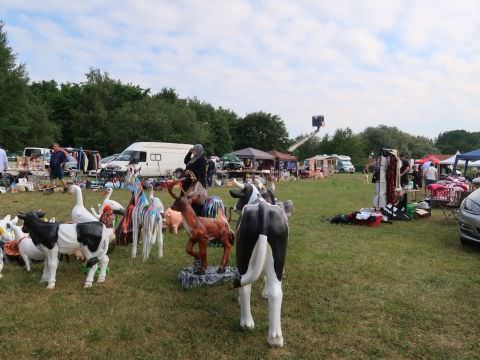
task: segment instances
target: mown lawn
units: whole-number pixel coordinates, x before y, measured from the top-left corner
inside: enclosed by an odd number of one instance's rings
[[[82,288],[85,277],[79,270],[80,263],[61,263],[57,275],[57,288],[51,292],[39,283],[41,264],[35,264],[32,273],[28,274],[18,266],[5,266],[0,284],[0,358],[11,359],[33,358],[150,359],[171,359],[348,358],[480,358],[479,332],[480,328],[480,250],[460,246],[455,223],[447,223],[437,212],[431,219],[385,225],[378,228],[332,225],[325,221],[327,217],[370,205],[374,190],[372,184],[364,184],[360,175],[337,175],[323,181],[303,181],[278,184],[277,198],[294,200],[287,259],[282,317],[286,345],[282,350],[267,347],[268,310],[266,301],[260,297],[263,283],[256,283],[252,295],[252,311],[256,325],[255,331],[243,331],[239,325],[239,307],[231,284],[182,291],[176,278],[179,271],[193,260],[184,251],[186,237],[183,230],[177,237],[167,234],[164,259],[151,258],[144,264],[139,258],[131,259],[127,248],[117,248],[110,258],[110,272],[105,284],[86,290]],[[68,220],[74,198],[63,194],[48,195],[23,193],[0,195],[0,216],[40,207],[59,220]],[[87,206],[97,205],[102,194],[89,191],[84,194]],[[221,249],[209,248],[209,263],[219,263]],[[229,205],[234,204],[226,189],[214,189],[211,193],[220,195]],[[126,204],[130,195],[125,191],[115,191],[112,197]],[[172,203],[166,193],[157,193],[166,205]],[[234,252],[230,262],[236,262]]]

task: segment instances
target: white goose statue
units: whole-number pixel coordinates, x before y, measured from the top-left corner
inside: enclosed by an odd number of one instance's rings
[[[114,200],[111,200],[110,198],[113,192],[113,188],[107,188],[104,193],[105,195],[102,204],[98,204],[98,214],[94,208],[90,208],[92,214],[99,219],[103,212],[103,209],[105,205],[109,205],[114,212],[115,213],[119,213],[123,214],[125,210],[123,206],[118,202]]]
[[[99,220],[93,215],[84,207],[82,191],[80,187],[76,185],[70,185],[70,192],[74,194],[76,198],[76,202],[71,213],[73,223],[81,223],[95,221]]]

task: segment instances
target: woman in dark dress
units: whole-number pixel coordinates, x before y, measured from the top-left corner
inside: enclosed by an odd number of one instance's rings
[[[184,162],[186,166],[186,171],[187,175],[182,184],[183,188],[187,194],[193,193],[193,192],[202,194],[200,201],[192,203],[192,207],[197,215],[197,216],[201,216],[205,199],[206,199],[206,173],[207,161],[204,155],[204,147],[200,144],[196,144],[187,154],[185,157]],[[198,184],[188,176],[188,171],[192,172],[195,176]]]

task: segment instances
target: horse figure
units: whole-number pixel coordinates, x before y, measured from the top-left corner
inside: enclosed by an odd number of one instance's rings
[[[138,240],[140,235],[143,241],[143,260],[145,261],[148,257],[152,246],[158,241],[158,257],[163,257],[163,236],[162,232],[163,220],[159,209],[150,204],[146,195],[139,177],[139,173],[140,169],[136,169],[130,165],[127,171],[126,181],[134,196],[134,207],[132,213],[132,239],[133,243],[132,250],[132,257],[136,257]]]

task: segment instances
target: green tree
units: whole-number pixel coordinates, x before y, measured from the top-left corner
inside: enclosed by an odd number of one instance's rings
[[[360,134],[361,140],[365,154],[376,153],[382,148],[389,148],[396,149],[404,153],[413,158],[419,158],[429,153],[436,153],[439,151],[435,147],[432,140],[425,137],[411,135],[402,131],[395,127],[390,127],[383,125],[376,127],[368,127]]]
[[[458,151],[462,152],[466,152],[480,148],[480,132],[470,132],[463,130],[453,130],[438,134],[440,135],[435,139],[435,146],[445,154],[454,154]]]
[[[102,73],[97,69],[92,69],[86,74],[87,80],[81,87],[77,106],[72,111],[72,124],[71,128],[73,136],[73,145],[86,148],[97,149],[104,153],[111,153],[115,150],[111,143],[110,138],[114,132],[119,130],[111,116],[114,111],[129,102],[134,102],[144,99],[148,94],[149,90],[145,90],[130,84],[123,84],[118,80],[114,80],[106,73]],[[134,123],[129,125],[135,127],[138,125]]]
[[[255,112],[247,115],[242,119],[236,122],[234,133],[235,144],[235,148],[239,149],[247,147],[251,147],[266,151],[274,149],[280,151],[286,151],[290,142],[284,122],[278,115],[273,115],[269,113],[261,112]]]
[[[31,92],[28,83],[28,75],[24,64],[17,64],[17,60],[12,48],[8,44],[7,35],[4,29],[4,23],[0,20],[0,143],[6,148],[12,151],[16,151],[21,149],[26,146],[46,146],[52,142],[55,138],[57,131],[56,127],[48,120],[48,114],[42,102],[35,94]]]

